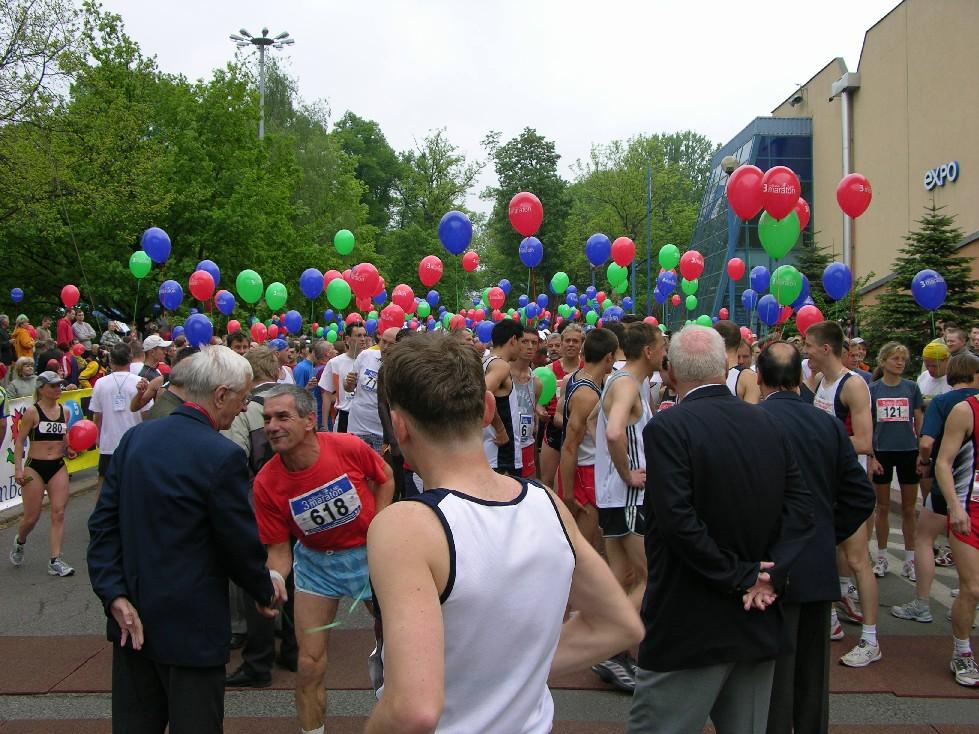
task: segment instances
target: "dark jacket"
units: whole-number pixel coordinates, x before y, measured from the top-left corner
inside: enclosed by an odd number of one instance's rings
[[[13,363],[15,355],[13,345],[10,338],[10,334],[8,330],[0,326],[0,363],[8,365]]]
[[[704,386],[687,395],[675,408],[655,414],[643,431],[647,473],[645,504],[649,527],[645,543],[650,574],[641,613],[647,630],[639,651],[639,666],[653,671],[670,671],[729,662],[774,659],[779,652],[783,616],[778,605],[764,611],[744,611],[741,595],[756,582],[761,561],[774,561],[779,572],[774,578],[778,589],[785,572],[807,541],[812,525],[812,501],[783,428],[766,412],[733,396],[724,384]]]
[[[790,440],[804,480],[812,495],[814,514],[814,532],[809,542],[791,566],[784,601],[798,603],[821,601],[836,601],[840,598],[835,549],[838,544],[852,535],[871,514],[875,505],[875,494],[866,472],[860,464],[842,422],[830,415],[808,404],[795,392],[775,392],[760,404],[762,408],[777,418]]]
[[[230,623],[228,592],[228,577],[255,599],[268,605],[274,592],[266,566],[266,552],[259,540],[254,516],[248,500],[248,471],[244,451],[212,428],[206,416],[194,409],[182,406],[166,417],[136,426],[125,434],[113,456],[98,501],[89,522],[88,564],[92,586],[106,608],[118,595],[130,599],[142,619],[145,637],[143,655],[158,663],[190,667],[224,666],[229,659]],[[109,614],[107,634],[110,640],[119,641],[119,629]]]

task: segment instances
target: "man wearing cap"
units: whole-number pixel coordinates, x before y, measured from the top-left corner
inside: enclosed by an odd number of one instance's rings
[[[278,383],[281,384],[295,384],[295,380],[292,369],[290,365],[294,355],[294,350],[290,347],[285,339],[279,338],[269,340],[268,344],[276,353],[280,365]]]
[[[869,373],[870,368],[866,361],[867,350],[865,340],[858,335],[849,339],[850,348],[853,352],[853,361],[854,369],[858,368]]]
[[[173,341],[167,341],[163,339],[156,333],[145,338],[142,344],[144,361],[144,365],[137,375],[149,382],[162,375],[157,366],[164,360],[167,350],[171,345]]]
[[[946,376],[947,367],[950,354],[948,347],[940,340],[936,339],[925,346],[922,352],[924,370],[917,379],[918,386],[924,399],[924,406],[926,411],[932,399],[938,395],[947,393],[950,389]]]

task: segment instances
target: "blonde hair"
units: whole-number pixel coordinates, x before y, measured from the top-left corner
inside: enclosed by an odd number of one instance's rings
[[[910,353],[907,347],[900,343],[895,341],[891,341],[884,344],[879,350],[877,360],[877,364],[880,365],[885,361],[898,352],[903,352],[906,360],[910,359]]]
[[[23,372],[23,368],[28,365],[34,366],[34,361],[28,357],[22,357],[17,359],[13,367],[13,372],[16,377],[23,379],[24,377]]]

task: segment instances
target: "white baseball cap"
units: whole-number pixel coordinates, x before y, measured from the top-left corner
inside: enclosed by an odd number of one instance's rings
[[[171,346],[172,341],[166,341],[159,336],[154,334],[145,338],[142,344],[144,352],[157,348],[167,348]]]

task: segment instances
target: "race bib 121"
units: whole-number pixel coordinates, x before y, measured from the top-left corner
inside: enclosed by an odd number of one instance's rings
[[[910,422],[910,404],[908,398],[880,398],[876,400],[877,422]]]

